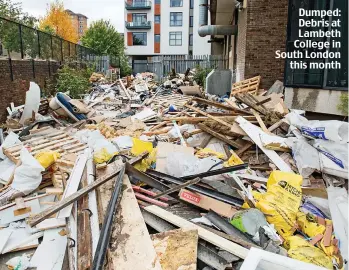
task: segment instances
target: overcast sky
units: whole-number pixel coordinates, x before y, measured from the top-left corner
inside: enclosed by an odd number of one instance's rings
[[[93,21],[100,19],[106,19],[111,21],[116,28],[118,32],[123,32],[124,28],[124,0],[63,0],[64,5],[66,9],[69,9],[76,13],[81,13],[88,17],[88,22],[89,24]],[[29,13],[29,14],[39,18],[45,15],[47,7],[51,1],[49,0],[19,0],[13,2],[22,2],[22,6],[24,11]]]

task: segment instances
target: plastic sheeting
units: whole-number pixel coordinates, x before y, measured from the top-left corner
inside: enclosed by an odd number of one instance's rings
[[[11,187],[16,190],[22,192],[26,195],[33,191],[41,184],[42,178],[41,172],[44,171],[44,167],[30,154],[26,148],[21,148],[20,155],[21,165],[15,170],[14,177]]]

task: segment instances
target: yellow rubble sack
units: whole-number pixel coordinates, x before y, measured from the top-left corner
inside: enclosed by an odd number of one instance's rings
[[[256,204],[256,207],[266,215],[266,219],[270,224],[274,224],[276,230],[285,240],[294,233],[296,229],[296,216],[301,202],[302,194],[301,190],[302,178],[300,175],[286,172],[274,171],[270,175],[267,184],[267,192],[261,196],[259,200]]]
[[[318,223],[317,222],[314,216],[310,214],[306,214],[302,212],[298,212],[297,215],[297,223],[302,232],[304,233],[309,237],[314,237],[320,234],[324,234],[326,227]]]
[[[310,243],[298,236],[292,236],[287,239],[287,246],[289,247],[288,252],[288,256],[295,259],[305,262],[314,264],[328,269],[333,269],[332,259],[326,255],[323,251],[316,247],[310,244]]]
[[[146,151],[148,151],[150,154],[153,150],[153,146],[152,142],[148,142],[144,141],[141,140],[136,138],[132,138],[133,143],[133,147],[131,149],[131,154],[135,156],[137,156],[141,154]]]
[[[101,148],[99,151],[95,152],[93,156],[93,160],[95,164],[100,164],[109,161],[113,156],[117,154],[117,152],[113,153],[109,153],[106,148]]]
[[[44,151],[35,155],[35,159],[39,161],[39,162],[45,169],[52,165],[59,157],[60,159],[60,155],[58,152],[54,151]]]
[[[148,157],[143,159],[139,162],[134,165],[135,168],[140,171],[144,172],[149,168],[150,168],[152,164],[156,161],[156,155],[157,149],[155,148],[149,153]]]

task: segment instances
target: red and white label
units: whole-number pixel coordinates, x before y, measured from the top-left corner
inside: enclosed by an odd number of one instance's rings
[[[186,200],[196,203],[199,203],[200,201],[200,196],[199,196],[185,191],[181,193],[181,197]]]

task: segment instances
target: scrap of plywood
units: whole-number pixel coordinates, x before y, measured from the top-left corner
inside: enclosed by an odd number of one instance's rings
[[[0,226],[4,226],[12,222],[20,220],[26,218],[31,214],[39,213],[41,210],[39,199],[33,199],[35,200],[25,201],[25,204],[26,208],[22,209],[17,209],[17,205],[14,205],[10,207],[1,210],[0,213]],[[30,211],[27,210],[30,209]]]
[[[258,91],[260,83],[261,76],[257,76],[255,77],[237,82],[232,85],[231,95],[229,96],[234,96],[235,94],[249,92],[255,93]]]
[[[163,270],[196,270],[198,238],[198,234],[197,230],[187,229],[180,229],[176,230],[173,230],[151,235],[151,239],[152,239],[155,250],[160,261],[161,266]]]
[[[211,243],[216,246],[233,254],[243,259],[247,256],[248,251],[249,250],[241,246],[219,236],[201,227],[200,227],[193,223],[186,220],[163,209],[154,205],[143,208],[147,211],[175,225],[181,228],[190,229],[197,229],[199,237]]]
[[[8,241],[13,232],[14,231],[10,228],[4,228],[6,229],[1,229],[0,232],[0,253],[2,252]]]
[[[3,249],[2,254],[3,254],[16,250],[20,250],[32,248],[37,246],[38,244],[38,240],[42,235],[43,237],[43,232],[38,232],[32,235],[28,232],[26,228],[18,228],[13,232],[8,240],[6,245]]]
[[[180,193],[179,194],[179,198],[182,200],[206,210],[212,210],[223,216],[230,218],[238,211],[230,205],[212,198],[201,194],[184,189],[181,189]]]
[[[293,172],[292,170],[285,162],[275,151],[266,149],[263,145],[260,136],[265,133],[259,128],[248,121],[242,117],[239,117],[235,120],[240,126],[248,135],[260,149],[264,152],[281,171],[288,172]]]
[[[194,155],[194,148],[190,147],[187,147],[170,143],[163,142],[159,142],[158,145],[157,149],[156,170],[163,173],[167,173],[166,168],[167,157],[168,157],[175,152],[188,153],[186,154]]]
[[[62,269],[63,262],[66,249],[67,245],[67,235],[60,235],[59,232],[62,229],[52,229],[44,232],[44,236],[43,241],[36,250],[31,260],[31,266],[37,268],[37,270],[58,270]]]
[[[36,228],[39,230],[44,230],[56,228],[63,227],[66,225],[66,221],[65,218],[51,218],[43,221],[36,225]]]
[[[110,256],[112,269],[161,269],[161,267],[143,218],[129,180],[126,174],[123,179],[123,192],[119,207],[116,214],[114,226],[110,242],[110,250],[109,254]]]
[[[80,155],[76,161],[75,165],[67,183],[68,185],[65,189],[61,200],[63,200],[68,197],[75,193],[78,189],[79,184],[81,180],[85,167],[87,160],[87,156],[83,154],[84,155]],[[57,218],[65,218],[69,217],[73,206],[72,204],[69,205],[58,212]]]

